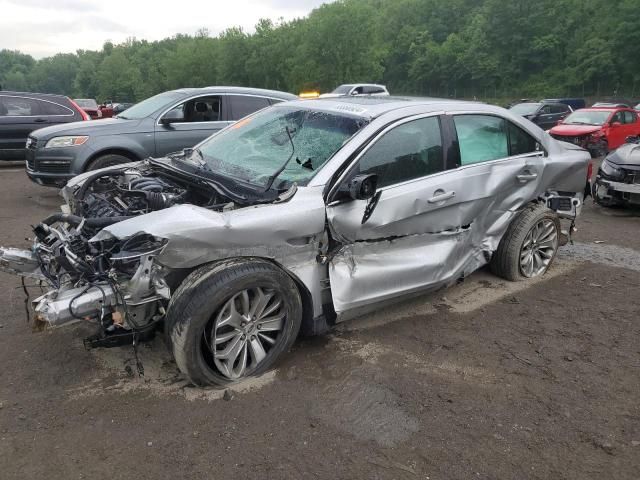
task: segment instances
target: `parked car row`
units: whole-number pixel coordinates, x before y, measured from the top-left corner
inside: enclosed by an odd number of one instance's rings
[[[591,108],[584,108],[584,99],[580,102],[576,99],[548,99],[538,102],[522,102],[511,106],[510,111],[523,116],[547,131],[556,139],[572,143],[588,150],[593,157],[600,157],[624,144],[627,137],[640,135],[640,118],[637,111],[622,103],[601,102],[595,103]]]

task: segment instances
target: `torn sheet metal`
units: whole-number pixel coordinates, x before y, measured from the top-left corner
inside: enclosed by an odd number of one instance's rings
[[[363,225],[362,219],[368,203],[364,200],[342,203],[327,207],[327,216],[332,235],[344,245],[333,257],[329,271],[334,307],[340,320],[351,316],[347,312],[415,291],[438,288],[462,278],[488,262],[513,218],[528,203],[537,199],[544,202],[555,191],[583,192],[585,179],[584,152],[566,150],[552,158],[542,152],[508,159],[470,165],[382,189],[376,207]],[[576,193],[575,201],[581,205],[582,193]]]

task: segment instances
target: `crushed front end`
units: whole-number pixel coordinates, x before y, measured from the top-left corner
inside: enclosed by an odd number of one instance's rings
[[[213,209],[232,208],[233,203],[205,184],[152,166],[146,161],[133,166],[113,168],[84,175],[82,179],[70,182],[62,191],[66,202],[61,212],[49,216],[33,228],[33,243],[30,249],[0,248],[0,270],[37,281],[49,290],[33,301],[36,327],[60,326],[75,321],[94,322],[98,328],[97,334],[85,340],[86,347],[121,345],[150,338],[165,315],[171,293],[167,278],[172,271],[155,261],[167,244],[167,239],[140,231],[119,240],[103,229],[119,222],[179,204],[188,203]]]

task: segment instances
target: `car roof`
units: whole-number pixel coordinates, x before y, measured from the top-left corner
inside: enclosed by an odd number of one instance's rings
[[[209,87],[193,88],[184,88],[175,90],[173,91],[184,93],[188,95],[204,93],[218,93],[239,94],[263,96],[282,99],[285,100],[290,100],[300,98],[295,95],[287,92],[257,88],[230,86],[207,86]]]
[[[595,107],[591,106],[593,107],[588,107],[577,110],[575,111],[607,111],[612,112],[620,110],[629,110],[628,108],[624,107],[610,107],[612,106],[607,107],[603,106],[604,107]]]
[[[425,113],[432,111],[440,111],[448,107],[455,106],[457,110],[461,106],[468,105],[474,108],[480,106],[489,107],[488,105],[478,102],[427,97],[369,96],[319,98],[288,102],[285,106],[313,107],[320,110],[333,111],[339,111],[343,113],[369,118],[375,118],[391,111],[414,106],[423,106]]]

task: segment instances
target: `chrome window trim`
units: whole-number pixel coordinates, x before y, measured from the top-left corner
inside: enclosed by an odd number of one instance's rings
[[[445,115],[453,117],[457,115],[479,115],[496,117],[513,124],[524,131],[536,140],[539,145],[541,143],[537,136],[506,118],[500,115],[493,113],[478,111],[457,111],[451,112],[439,111],[422,114],[418,114],[401,119],[387,126],[372,139],[370,141],[366,148],[361,151],[339,177],[330,190],[326,199],[332,199],[340,185],[345,179],[354,166],[367,151],[385,134],[390,130],[405,123],[419,119]],[[546,154],[544,150],[516,155],[465,165],[418,177],[382,187],[378,191],[384,192],[385,190],[402,186],[425,179],[480,166],[489,165],[521,158],[538,157],[542,157]],[[329,200],[328,206],[334,205],[334,200]]]
[[[262,98],[272,100],[276,100],[280,102],[284,102],[288,101],[275,97],[267,96],[256,94],[240,93],[228,92],[220,93],[211,92],[203,94],[197,94],[180,100],[169,108],[164,110],[156,119],[156,126],[162,126],[160,120],[164,115],[178,106],[188,101],[201,97],[211,97],[216,96],[220,97],[225,96],[244,96]],[[221,122],[222,123],[232,123],[236,120],[215,120],[217,121],[201,122],[177,122],[171,123],[176,125],[191,124],[209,124]]]
[[[51,117],[72,117],[76,114],[72,109],[61,104],[50,100],[40,99],[42,98],[29,97],[18,95],[10,95],[0,92],[0,97],[15,98],[20,98],[28,100],[40,101],[53,104],[63,108],[72,113],[68,114],[54,114],[32,115],[4,115],[0,116],[2,118],[28,118]]]

